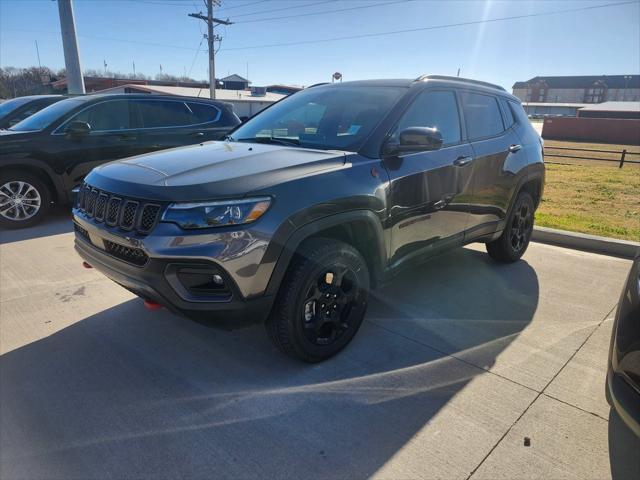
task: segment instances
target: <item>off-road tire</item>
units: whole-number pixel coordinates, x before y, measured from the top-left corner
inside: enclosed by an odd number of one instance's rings
[[[304,242],[297,251],[286,273],[280,288],[273,311],[266,323],[266,329],[272,341],[283,353],[300,360],[311,363],[320,362],[336,354],[348,344],[360,327],[366,311],[369,288],[369,272],[365,260],[355,248],[343,242],[326,238],[315,238]],[[305,305],[309,303],[307,296],[309,289],[313,290],[324,273],[333,269],[347,269],[359,293],[358,300],[353,302],[354,307],[348,311],[348,327],[329,345],[319,345],[309,340],[305,329],[306,319]]]
[[[535,205],[533,199],[529,193],[525,191],[521,191],[517,197],[501,236],[497,239],[486,244],[486,248],[490,257],[499,262],[506,263],[511,263],[520,259],[525,252],[530,241],[533,229]],[[522,214],[526,208],[527,214],[525,219]]]

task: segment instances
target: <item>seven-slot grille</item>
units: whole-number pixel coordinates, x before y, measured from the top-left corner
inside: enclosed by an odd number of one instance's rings
[[[147,234],[154,228],[158,220],[161,209],[160,205],[137,200],[124,198],[99,190],[84,183],[79,191],[77,208],[86,215],[99,223],[103,222],[107,225],[129,231],[135,231],[141,234]]]

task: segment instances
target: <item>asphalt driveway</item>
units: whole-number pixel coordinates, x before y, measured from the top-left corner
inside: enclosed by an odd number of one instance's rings
[[[375,293],[365,324],[348,349],[326,363],[310,366],[285,358],[271,346],[261,326],[230,331],[192,322],[164,311],[148,312],[137,298],[94,271],[84,269],[74,250],[68,215],[59,214],[54,220],[32,230],[0,233],[0,478],[365,478],[640,478],[639,442],[609,409],[603,396],[606,358],[613,313],[630,261],[533,243],[522,262],[506,266],[491,262],[480,246],[462,249],[415,268]]]

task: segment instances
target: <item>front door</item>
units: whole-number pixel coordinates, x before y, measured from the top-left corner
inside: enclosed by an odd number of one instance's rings
[[[441,150],[415,153],[384,159],[390,178],[390,184],[388,192],[389,220],[391,228],[391,261],[393,267],[417,255],[428,254],[450,245],[460,244],[469,219],[467,203],[471,192],[471,168],[473,151],[470,145],[464,141],[455,93],[448,90],[428,90],[419,94],[401,118],[392,135],[397,137],[401,131],[410,127],[436,127],[442,135],[444,143]]]

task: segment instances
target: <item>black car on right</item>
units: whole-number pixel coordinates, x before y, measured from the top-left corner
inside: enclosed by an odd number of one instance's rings
[[[639,250],[628,276],[626,283],[620,298],[613,326],[609,355],[609,362],[606,386],[606,395],[609,403],[636,435],[640,436],[640,250]]]

